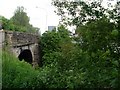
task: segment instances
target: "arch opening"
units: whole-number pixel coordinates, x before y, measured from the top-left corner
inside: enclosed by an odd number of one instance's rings
[[[18,57],[20,61],[24,60],[25,61],[31,64],[32,64],[32,61],[33,57],[32,59],[32,54],[30,50],[28,49],[22,51],[21,52]]]

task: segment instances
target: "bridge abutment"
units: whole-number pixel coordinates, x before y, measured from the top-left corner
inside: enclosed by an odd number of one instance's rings
[[[0,31],[0,37],[2,37],[2,41],[1,39],[2,43],[1,41],[2,44],[0,44],[0,47],[5,48],[6,48],[17,57],[19,57],[19,56],[22,52],[22,51],[26,50],[30,50],[31,51],[32,59],[32,64],[33,66],[37,66],[40,62],[40,54],[39,49],[40,51],[39,46],[39,37],[38,35],[25,33],[19,32],[17,32],[5,30],[4,31]],[[25,54],[20,56],[24,59],[27,58],[29,58],[29,54],[28,57],[26,53],[22,53]]]

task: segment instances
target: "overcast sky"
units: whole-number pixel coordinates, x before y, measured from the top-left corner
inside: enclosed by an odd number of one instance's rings
[[[47,28],[47,26],[57,26],[59,22],[60,17],[57,16],[54,12],[55,9],[54,6],[51,5],[52,0],[0,0],[0,15],[4,16],[9,19],[10,18],[13,16],[15,9],[16,11],[17,6],[22,6],[26,9],[25,12],[27,12],[27,13],[30,18],[30,22],[33,26],[41,28],[40,29],[41,33],[43,33]]]

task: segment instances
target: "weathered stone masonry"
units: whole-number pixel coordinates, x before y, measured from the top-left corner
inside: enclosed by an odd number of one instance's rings
[[[5,30],[2,31],[1,29],[0,33],[0,37],[2,37],[2,44],[0,44],[0,48],[1,47],[3,48],[7,46],[8,50],[13,53],[16,57],[20,57],[24,59],[25,58],[30,59],[29,53],[31,53],[32,57],[32,64],[34,65],[38,65],[36,64],[40,63],[40,62],[39,58],[40,60],[39,45],[39,37],[38,35],[25,33],[11,31]],[[22,55],[25,53],[21,53],[25,51],[25,50],[30,52],[27,54],[27,53],[26,52],[25,55]]]

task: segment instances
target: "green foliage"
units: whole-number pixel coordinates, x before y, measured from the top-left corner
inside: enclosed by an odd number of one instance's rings
[[[13,23],[11,23],[13,22],[9,20],[2,16],[0,16],[1,20],[2,28],[6,30],[14,30],[14,26],[15,27]]]
[[[24,7],[18,7],[15,12],[13,16],[10,20],[5,18],[6,17],[0,16],[2,23],[1,21],[3,29],[8,30],[16,31],[23,32],[34,33],[38,33],[38,29],[40,28],[33,27],[29,22],[29,17],[28,17],[26,12],[24,11]]]
[[[12,55],[5,52],[3,52],[1,59],[2,57],[2,87],[5,88],[39,88],[43,87],[43,84],[40,78],[39,77],[39,71],[34,69],[35,68],[31,67],[32,66],[24,61],[21,61],[21,62]]]
[[[48,87],[57,87],[76,88],[114,88],[118,87],[118,83],[119,77],[118,79],[119,73],[119,61],[120,57],[118,56],[119,52],[114,48],[118,48],[118,46],[115,46],[111,44],[119,45],[119,42],[117,42],[118,36],[112,36],[111,34],[115,28],[116,26],[114,23],[110,22],[110,20],[105,17],[104,17],[100,19],[96,19],[95,21],[90,21],[84,25],[79,26],[76,31],[78,34],[78,39],[76,43],[72,43],[72,39],[69,36],[69,34],[65,34],[64,29],[60,28],[64,32],[57,31],[47,32],[43,35],[41,39],[44,40],[40,43],[44,43],[43,47],[43,51],[45,51],[43,54],[43,58],[42,58],[44,63],[43,67],[50,68],[52,68],[50,70],[52,74],[53,75],[48,78],[50,78],[50,82],[49,80],[46,82],[49,82],[47,86]],[[64,36],[64,33],[66,37],[62,38],[62,39],[58,37],[60,36]],[[49,41],[51,43],[46,43]],[[52,47],[48,47],[49,45]],[[118,31],[117,34],[119,34]],[[45,47],[46,44],[47,47]],[[44,36],[47,35],[46,37]]]
[[[89,21],[87,20],[91,21],[95,21],[93,20],[99,19],[104,16],[106,16],[105,12],[108,13],[105,11],[108,11],[104,8],[103,8],[100,1],[93,1],[91,4],[89,1],[79,0],[75,1],[77,2],[73,1],[67,1],[69,0],[63,1],[53,0],[52,4],[57,8],[57,11],[56,11],[58,15],[60,15],[62,18],[63,23],[69,25],[73,25],[78,26],[87,22]],[[71,17],[68,17],[69,16]]]
[[[87,73],[86,78],[86,87],[118,87],[117,80],[119,79],[118,76],[119,67],[118,63],[120,58],[118,55],[119,51],[118,51],[114,49],[119,47],[117,46],[115,46],[111,44],[115,44],[119,45],[119,42],[117,42],[118,36],[117,38],[118,32],[116,33],[115,29],[114,31],[115,25],[115,24],[110,22],[109,19],[103,17],[103,18],[100,19],[93,22],[89,22],[85,25],[83,25],[78,28],[77,29],[77,33],[79,34],[79,38],[82,38],[82,40],[80,44],[79,45],[82,49],[82,50],[86,52],[87,55],[86,65],[84,65],[86,71],[85,72]],[[118,66],[115,65],[116,62]],[[114,53],[116,52],[117,54]],[[111,34],[112,32],[112,36]]]
[[[7,54],[3,54],[8,56],[3,58],[3,63],[3,86],[6,87],[36,87],[57,88],[119,88],[120,80],[120,55],[119,57],[120,51],[120,41],[119,43],[120,37],[120,20],[119,16],[114,17],[114,13],[108,15],[104,14],[104,10],[101,6],[100,2],[94,2],[90,4],[81,1],[77,2],[57,2],[57,1],[53,3],[60,10],[59,13],[60,14],[64,16],[63,8],[66,8],[73,17],[71,22],[65,20],[66,23],[72,24],[77,26],[76,31],[78,35],[76,38],[72,37],[71,39],[69,31],[62,25],[57,29],[59,30],[48,31],[43,34],[40,41],[42,50],[42,56],[43,66],[37,70],[35,70],[28,64],[24,62],[17,61],[17,60]],[[76,11],[79,6],[83,9],[81,9],[81,13],[79,15],[75,16]],[[96,8],[99,7],[98,11]],[[89,19],[87,18],[85,17],[89,17]],[[74,41],[75,39],[75,43],[73,43]],[[110,21],[113,20],[113,22]]]
[[[17,7],[16,12],[15,10],[14,15],[11,19],[15,25],[20,26],[24,26],[22,27],[27,26],[29,25],[29,17],[28,17],[26,12],[24,11],[24,7]]]
[[[43,87],[48,88],[114,88],[118,87],[119,64],[118,58],[113,55],[113,53],[110,48],[108,48],[105,46],[102,44],[109,45],[110,45],[111,41],[110,42],[106,41],[111,39],[109,38],[114,38],[110,36],[112,31],[111,28],[106,28],[106,30],[104,33],[108,39],[103,37],[102,34],[103,31],[99,30],[99,25],[103,24],[104,21],[104,26],[103,29],[107,26],[108,27],[110,23],[108,21],[106,22],[103,20],[97,21],[86,25],[79,29],[78,30],[79,34],[81,31],[81,36],[85,37],[84,38],[82,44],[72,43],[71,39],[67,30],[61,26],[58,31],[52,30],[54,31],[44,33],[42,37],[41,38],[41,42],[43,54],[42,58],[43,62],[43,66],[40,68],[36,70],[33,68],[27,63],[23,61],[21,62],[12,56],[6,53],[3,53],[3,87],[6,88],[39,88]],[[99,43],[91,43],[95,41],[91,38],[95,35],[95,32],[99,32],[99,36],[96,36],[96,38]],[[84,43],[85,45],[86,43],[90,43],[89,47],[84,47]],[[90,34],[89,38],[86,36]],[[93,49],[92,51],[93,45],[95,49],[96,50]],[[98,44],[102,45],[104,46],[99,46]],[[98,40],[101,40],[102,37],[103,41]],[[50,46],[53,45],[53,47]],[[86,30],[88,31],[83,31]],[[94,32],[91,31],[93,30]],[[102,49],[105,48],[107,49]]]
[[[44,57],[43,55],[43,60],[45,55],[46,57],[52,53],[57,52],[59,52],[61,47],[60,44],[62,44],[64,42],[70,42],[71,40],[69,36],[69,34],[68,30],[63,27],[65,26],[60,26],[58,29],[58,31],[52,30],[54,31],[49,31],[43,34],[41,38],[41,46],[43,53]]]
[[[114,28],[115,24],[111,23],[108,19],[104,18],[102,18],[102,19],[94,21],[94,22],[87,23],[86,25],[83,25],[78,28],[77,28],[76,32],[80,35],[78,36],[82,38],[82,42],[81,46],[82,48],[87,50],[91,52],[94,52],[98,50],[105,50],[110,49],[110,47],[111,41],[110,43],[111,37],[111,33]]]
[[[41,42],[43,49],[43,55],[42,59],[44,63],[43,67],[47,68],[49,73],[49,79],[44,83],[48,82],[46,87],[50,87],[71,88],[108,88],[112,87],[113,88],[118,87],[117,81],[118,77],[118,68],[119,64],[118,63],[118,59],[113,56],[112,57],[114,50],[112,45],[111,47],[111,43],[113,43],[112,36],[111,38],[111,33],[114,28],[114,24],[110,23],[108,19],[104,18],[101,19],[94,22],[88,23],[84,25],[77,29],[78,34],[79,34],[78,39],[82,37],[82,41],[76,43],[72,43],[71,39],[69,36],[69,34],[65,34],[64,29],[60,28],[62,32],[62,34],[60,31],[56,32],[57,31],[48,32],[44,33],[41,39],[42,40],[44,40]],[[64,39],[61,37],[65,35]]]
[[[119,34],[118,30],[114,30],[110,33],[114,36],[118,36],[118,32]]]

